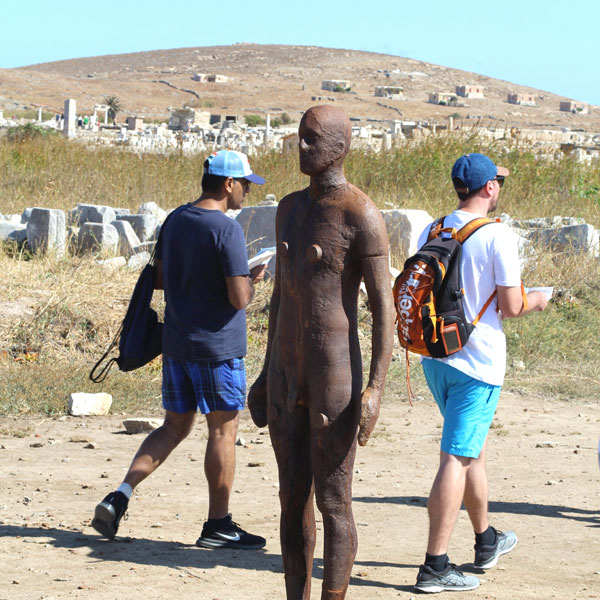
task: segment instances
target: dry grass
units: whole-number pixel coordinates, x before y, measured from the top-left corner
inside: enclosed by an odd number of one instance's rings
[[[63,413],[69,394],[74,391],[106,391],[114,395],[113,411],[160,412],[160,359],[134,373],[122,374],[115,369],[101,387],[88,381],[89,370],[111,340],[124,315],[138,273],[124,269],[108,272],[89,258],[68,257],[60,261],[29,257],[6,248],[0,251],[3,285],[0,291],[0,414]],[[515,146],[483,145],[471,138],[438,137],[413,147],[397,147],[386,153],[352,152],[347,161],[347,177],[365,190],[383,207],[389,202],[403,207],[424,208],[436,215],[455,207],[446,176],[455,157],[465,151],[484,151],[511,168],[511,178],[503,190],[501,208],[516,218],[559,214],[584,217],[589,223],[599,224],[600,174],[598,168],[578,165],[566,157],[547,162],[536,159],[531,150]],[[165,208],[191,200],[198,192],[198,176],[202,157],[170,156],[140,156],[111,149],[90,149],[55,137],[35,138],[16,141],[0,140],[0,169],[5,174],[0,182],[1,212],[7,214],[35,204],[68,209],[78,202],[102,203],[136,209],[141,202],[153,200]],[[527,285],[554,285],[559,294],[546,311],[505,323],[510,365],[514,359],[524,361],[525,371],[507,370],[508,389],[522,388],[565,398],[596,397],[600,391],[600,362],[598,358],[600,270],[598,260],[584,256],[560,255],[541,252],[523,274]],[[266,153],[254,158],[254,168],[271,182],[259,193],[255,190],[250,203],[271,192],[280,196],[307,183],[297,169],[295,154]],[[252,382],[262,367],[267,334],[270,282],[260,284],[248,312],[248,382]],[[406,400],[404,356],[398,349],[388,376],[386,401]],[[367,309],[361,304],[359,322],[366,374],[369,367],[371,317]],[[414,363],[410,375],[416,395],[427,394],[420,368]],[[9,309],[20,309],[20,316],[8,317]]]
[[[448,176],[455,158],[466,152],[483,152],[510,169],[511,175],[503,189],[501,210],[516,218],[562,215],[583,217],[589,223],[600,226],[600,169],[580,164],[558,153],[552,160],[538,158],[531,146],[513,141],[484,142],[472,132],[466,131],[461,134],[432,136],[421,141],[400,144],[385,152],[352,150],[345,163],[347,178],[367,193],[380,208],[398,207],[426,210],[435,215],[453,210],[456,202]],[[112,148],[91,148],[54,136],[38,137],[32,136],[19,141],[0,140],[0,193],[2,213],[20,213],[25,207],[42,206],[67,210],[82,202],[128,208],[135,213],[142,202],[154,201],[163,208],[171,208],[190,201],[199,195],[203,156],[189,156],[178,153],[166,155],[140,155]],[[252,159],[253,169],[268,179],[264,187],[253,186],[247,204],[252,205],[263,199],[265,193],[273,193],[279,198],[308,184],[308,179],[299,172],[296,152],[286,154],[270,151],[260,153]]]
[[[0,414],[51,413],[64,412],[69,393],[76,391],[101,391],[88,378],[89,370],[113,337],[124,315],[138,273],[124,269],[107,272],[92,260],[71,258],[59,261],[51,259],[16,259],[0,252],[0,267],[4,275],[0,302],[20,311],[22,316],[0,317],[0,337],[3,341],[0,350]],[[160,361],[156,361],[147,367],[131,374],[119,373],[116,367],[101,389],[115,396],[114,410],[148,409],[160,407]]]

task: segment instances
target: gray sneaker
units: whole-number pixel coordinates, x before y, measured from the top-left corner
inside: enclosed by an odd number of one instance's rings
[[[475,544],[474,548],[475,552],[474,567],[481,569],[488,569],[494,567],[497,563],[500,556],[511,551],[516,547],[518,540],[516,534],[512,531],[503,532],[496,530],[496,543],[492,545]]]
[[[428,593],[434,593],[446,591],[465,591],[472,590],[478,587],[480,583],[478,578],[473,576],[463,574],[454,564],[450,563],[443,571],[439,572],[426,565],[422,565],[419,570],[415,589],[421,592]]]

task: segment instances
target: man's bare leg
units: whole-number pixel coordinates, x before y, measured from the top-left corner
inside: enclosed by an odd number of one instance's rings
[[[482,449],[478,458],[473,460],[467,471],[464,498],[464,503],[472,524],[475,533],[483,533],[489,527],[488,512],[488,482],[486,470],[486,459],[487,437]]]
[[[431,555],[439,555],[447,553],[449,542],[464,496],[467,473],[470,465],[474,459],[470,458],[451,455],[441,450],[440,455],[440,466],[433,484],[428,501],[429,527],[429,536],[427,548],[427,553]]]
[[[175,447],[187,437],[191,430],[195,419],[195,412],[191,411],[181,414],[166,410],[164,423],[146,437],[135,456],[124,480],[133,489],[161,465]]]
[[[204,468],[209,490],[209,506],[208,519],[221,519],[229,514],[229,501],[235,473],[235,444],[239,420],[238,411],[214,411],[206,415],[209,434],[205,455]]]

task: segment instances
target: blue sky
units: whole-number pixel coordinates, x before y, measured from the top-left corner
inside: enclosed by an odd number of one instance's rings
[[[600,2],[596,0],[569,2],[530,0],[491,2],[483,0],[426,0],[407,2],[403,0],[373,0],[362,2],[305,0],[299,3],[273,0],[253,2],[234,0],[222,2],[183,0],[158,1],[102,0],[95,2],[34,0],[14,4],[2,11],[3,28],[0,38],[0,67],[8,68],[62,59],[160,49],[228,44],[243,42],[325,46],[387,53],[474,72],[551,92],[600,106],[600,34]]]

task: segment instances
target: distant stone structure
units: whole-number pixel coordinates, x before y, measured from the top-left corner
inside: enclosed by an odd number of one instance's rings
[[[229,77],[225,75],[219,74],[212,74],[196,73],[192,76],[192,80],[199,82],[219,83],[223,83],[229,81]]]
[[[322,80],[322,89],[328,91],[339,92],[348,91],[350,88],[350,82],[346,80]]]
[[[70,138],[75,137],[76,133],[76,101],[73,99],[68,99],[64,101],[64,119],[63,132],[66,137]]]
[[[507,95],[507,102],[512,104],[526,106],[536,106],[535,95],[528,93],[522,93],[512,92]]]
[[[462,97],[469,98],[483,99],[485,97],[483,93],[484,88],[482,86],[473,84],[466,84],[462,85],[456,86],[455,90],[457,95]]]
[[[399,86],[376,86],[373,94],[377,97],[382,97],[395,100],[400,100],[404,99],[403,92],[403,88]]]
[[[188,130],[195,125],[206,126],[210,125],[212,122],[210,112],[197,110],[193,108],[185,107],[179,109],[173,109],[171,112],[169,122],[169,129],[176,130]]]
[[[580,114],[589,114],[589,108],[587,104],[570,100],[566,101],[560,101],[560,111],[575,113]]]
[[[455,94],[447,92],[429,92],[428,97],[428,102],[434,104],[452,106],[458,106],[458,100]]]
[[[144,126],[144,122],[142,117],[136,116],[130,116],[126,118],[127,128],[130,131],[139,131],[143,130]]]
[[[98,120],[97,114],[99,111],[104,113],[104,125],[108,125],[108,116],[109,108],[110,107],[105,104],[97,104],[93,106],[93,119]]]

